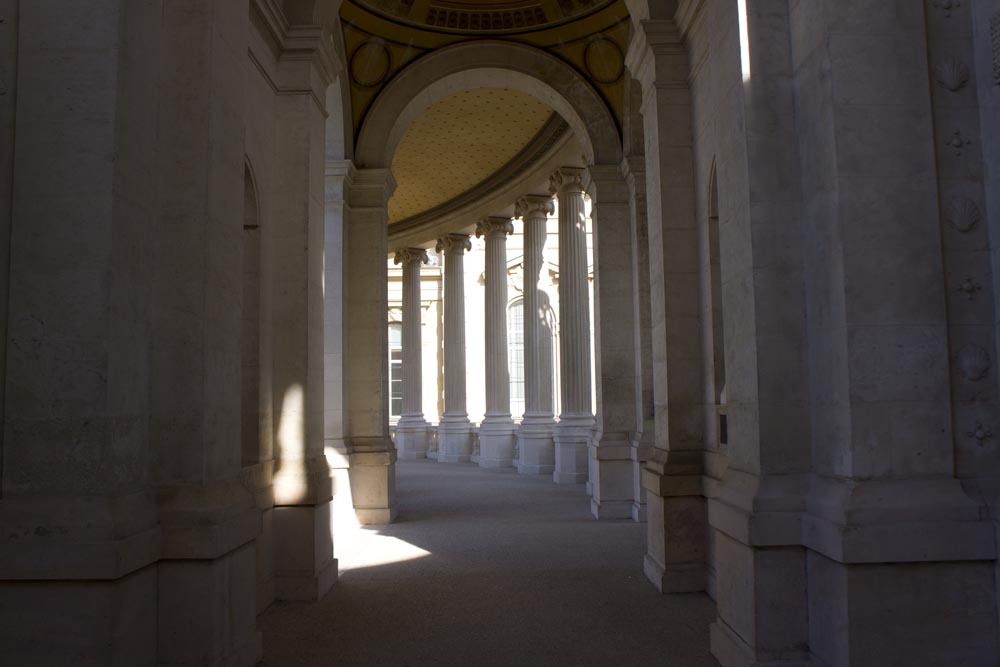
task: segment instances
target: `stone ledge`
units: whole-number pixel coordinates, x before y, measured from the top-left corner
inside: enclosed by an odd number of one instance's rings
[[[818,476],[790,475],[758,478],[758,493],[748,495],[745,489],[734,490],[732,484],[723,484],[719,497],[709,499],[709,525],[738,541],[756,547],[804,546],[842,564],[865,563],[994,560],[996,556],[994,525],[986,519],[982,507],[963,492],[960,482],[954,479],[865,481],[835,480]]]
[[[0,580],[24,581],[29,580],[57,581],[76,580],[113,580],[122,578],[158,561],[161,553],[161,533],[158,527],[128,537],[98,541],[81,541],[77,539],[52,539],[45,537],[33,537],[23,541],[5,543],[0,548]]]
[[[152,494],[140,492],[106,497],[35,498],[8,498],[0,501],[0,524],[4,533],[0,536],[0,578],[7,580],[37,579],[42,580],[111,580],[121,578],[158,560],[160,556],[161,531],[157,521],[156,507]]]
[[[255,539],[260,531],[260,511],[238,478],[213,483],[208,486],[186,487],[167,487],[158,489],[159,518],[162,530],[161,558],[179,560],[214,560]]]

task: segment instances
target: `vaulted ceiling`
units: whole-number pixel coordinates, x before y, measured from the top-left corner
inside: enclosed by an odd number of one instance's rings
[[[348,64],[353,128],[357,134],[373,101],[394,76],[420,57],[445,46],[481,38],[510,40],[538,47],[567,62],[591,82],[620,124],[624,91],[624,54],[628,41],[630,25],[624,0],[510,0],[503,2],[484,0],[345,0],[341,6],[341,21]],[[391,167],[398,186],[389,206],[390,225],[409,224],[431,213],[444,213],[486,189],[486,184],[525,169],[539,159],[537,146],[553,147],[553,137],[566,131],[566,125],[547,105],[523,93],[509,89],[486,87],[449,96],[435,103],[411,124],[399,145]]]

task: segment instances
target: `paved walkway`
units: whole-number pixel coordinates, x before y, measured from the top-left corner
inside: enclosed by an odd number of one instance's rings
[[[397,523],[379,530],[340,531],[335,537],[341,573],[339,584],[319,603],[276,603],[261,617],[266,667],[378,665],[389,667],[582,665],[692,667],[715,667],[708,653],[708,626],[714,616],[714,604],[703,594],[660,596],[644,578],[641,567],[645,526],[628,522],[599,522],[592,519],[583,486],[555,486],[548,477],[518,475],[512,471],[487,471],[474,466],[400,461],[396,469],[400,515]]]

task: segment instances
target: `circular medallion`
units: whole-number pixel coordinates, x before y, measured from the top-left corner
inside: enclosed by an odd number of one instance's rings
[[[591,41],[587,46],[584,53],[584,61],[586,68],[593,79],[599,83],[608,84],[614,83],[622,76],[624,69],[624,61],[622,53],[617,44],[606,38],[600,37]]]
[[[389,51],[382,41],[373,39],[365,42],[354,51],[350,61],[350,74],[355,83],[364,87],[374,87],[382,83],[390,72],[391,64],[391,57]]]

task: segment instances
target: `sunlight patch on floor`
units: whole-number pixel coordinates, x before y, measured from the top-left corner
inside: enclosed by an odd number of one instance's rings
[[[336,543],[339,569],[342,573],[350,570],[384,565],[408,561],[428,556],[432,553],[398,538],[379,534],[377,530],[362,528],[353,528],[346,531],[346,535]]]

